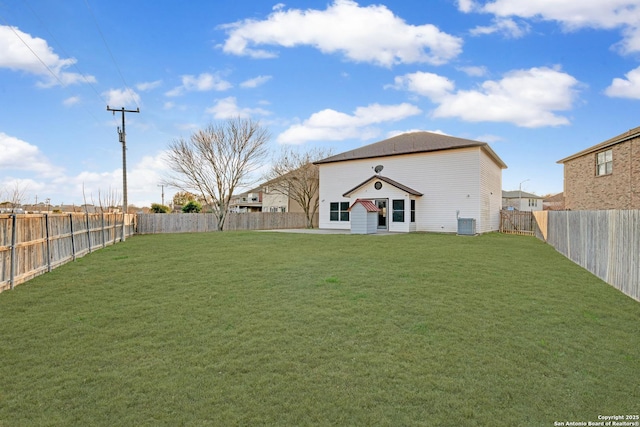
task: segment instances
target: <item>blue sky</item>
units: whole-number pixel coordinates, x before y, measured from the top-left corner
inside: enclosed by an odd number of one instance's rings
[[[162,156],[169,143],[213,122],[240,116],[256,119],[271,132],[270,150],[275,156],[283,146],[294,145],[300,149],[320,147],[339,153],[410,130],[427,130],[488,142],[509,167],[503,173],[504,190],[521,189],[541,195],[563,191],[563,172],[560,159],[640,125],[640,0],[500,0],[288,1],[196,1],[0,0],[0,199],[5,200],[16,187],[24,191],[23,203],[50,199],[51,204],[97,202],[100,194],[122,191],[122,155],[116,129],[120,124],[120,114],[107,113],[106,107],[140,109],[140,114],[126,114],[128,203],[143,207],[161,201],[161,183],[167,171]],[[165,188],[166,203],[177,189]]]

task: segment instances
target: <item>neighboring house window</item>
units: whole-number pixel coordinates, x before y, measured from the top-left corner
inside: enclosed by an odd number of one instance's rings
[[[597,153],[596,158],[596,164],[597,162],[596,171],[596,175],[599,176],[611,174],[612,172],[613,161],[612,160],[612,149]]]
[[[348,210],[349,206],[349,202],[330,202],[330,221],[349,221],[349,214]]]
[[[412,223],[415,222],[415,200],[411,200],[410,203],[410,207],[411,211],[410,214],[411,220],[410,220]]]
[[[405,201],[403,200],[393,200],[392,203],[393,212],[392,213],[392,218],[393,222],[403,222],[405,221],[404,217]]]
[[[537,207],[538,203],[537,205],[538,199],[529,199],[529,207]]]

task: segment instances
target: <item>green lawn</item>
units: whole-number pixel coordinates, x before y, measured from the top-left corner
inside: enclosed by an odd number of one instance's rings
[[[475,237],[428,234],[388,235],[314,235],[261,232],[226,232],[222,233],[137,236],[91,254],[0,295],[0,426],[304,425],[551,426],[557,421],[598,421],[598,415],[636,414],[640,413],[640,304],[596,278],[535,238],[494,234]]]

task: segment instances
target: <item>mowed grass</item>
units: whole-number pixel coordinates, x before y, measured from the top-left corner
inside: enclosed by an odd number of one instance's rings
[[[581,268],[535,238],[494,234],[475,237],[428,234],[374,236],[289,234],[269,232],[226,232],[222,233],[137,236],[84,257],[0,295],[0,426],[92,425],[121,426],[170,425],[301,425],[550,426],[556,421],[597,421],[599,415],[640,413],[640,305]]]

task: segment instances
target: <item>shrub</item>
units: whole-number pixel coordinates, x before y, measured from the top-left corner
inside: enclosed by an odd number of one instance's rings
[[[202,211],[202,206],[199,202],[192,200],[185,204],[182,208],[182,212],[185,213],[198,213]]]
[[[160,204],[154,203],[151,205],[150,212],[155,213],[166,213],[170,212],[170,208],[167,206]]]

